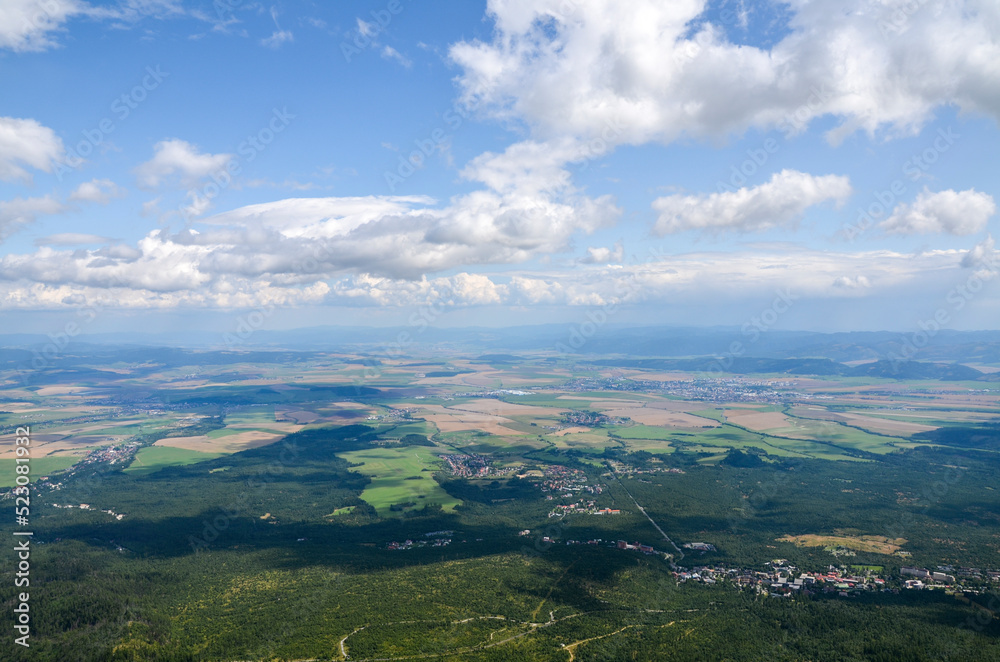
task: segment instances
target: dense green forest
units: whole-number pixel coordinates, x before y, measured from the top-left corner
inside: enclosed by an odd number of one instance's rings
[[[550,451],[521,454],[521,460],[541,469],[553,458],[603,487],[602,503],[627,511],[616,517],[569,516],[554,522],[536,482],[514,478],[487,481],[438,477],[439,485],[463,503],[452,513],[426,507],[383,518],[359,497],[370,480],[337,455],[381,442],[377,429],[358,425],[302,431],[270,445],[203,462],[140,475],[109,471],[73,480],[37,498],[31,582],[34,630],[29,660],[192,660],[341,659],[341,640],[352,660],[419,655],[458,660],[691,660],[1000,660],[1000,626],[985,610],[997,606],[991,592],[965,597],[937,591],[885,591],[843,598],[822,594],[775,599],[729,584],[677,584],[667,560],[603,546],[565,545],[569,539],[633,540],[666,547],[648,520],[629,506],[629,492],[676,540],[712,540],[718,552],[684,557],[681,565],[716,564],[758,568],[778,556],[805,569],[837,562],[822,550],[777,541],[778,537],[843,529],[907,539],[911,559],[859,552],[851,563],[883,566],[890,576],[903,564],[1000,566],[996,483],[1000,462],[993,454],[924,449],[889,455],[876,462],[788,461],[702,465],[682,453],[670,459],[686,472],[613,479],[600,463]],[[449,546],[388,550],[387,543],[443,530],[454,532]],[[1,590],[4,626],[10,631],[15,593],[11,576]],[[91,503],[90,510],[54,508],[52,504]],[[655,464],[655,455],[635,453],[635,464]],[[107,508],[126,515],[120,522],[99,511]]]

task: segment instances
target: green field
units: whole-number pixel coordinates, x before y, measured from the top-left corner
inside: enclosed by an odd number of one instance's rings
[[[31,459],[30,464],[30,477],[32,481],[55,472],[65,470],[77,462],[81,458],[64,456],[49,456]],[[16,461],[12,459],[0,459],[0,487],[11,487],[15,485],[16,475],[15,471]]]
[[[891,445],[900,438],[874,434],[855,428],[846,426],[836,422],[802,418],[790,417],[794,427],[775,429],[766,431],[769,435],[781,437],[803,438],[829,442],[846,448],[878,454],[890,453],[897,449]]]
[[[192,464],[219,457],[223,454],[210,453],[164,446],[150,446],[141,449],[137,452],[134,461],[124,472],[142,474],[151,473],[165,467]]]
[[[638,425],[625,428],[614,428],[612,434],[625,442],[630,448],[652,452],[668,452],[666,442],[672,442],[673,446],[686,445],[690,451],[693,446],[715,452],[724,449],[739,449],[756,448],[774,456],[824,459],[829,460],[856,460],[846,450],[866,450],[877,453],[887,453],[897,449],[886,444],[892,438],[880,437],[838,425],[825,438],[818,435],[813,439],[777,436],[773,433],[758,433],[730,424],[726,424],[719,427],[693,433],[652,426]]]
[[[395,504],[414,504],[405,510],[439,504],[448,512],[461,502],[447,494],[432,477],[440,462],[429,447],[410,446],[399,448],[373,448],[339,453],[338,455],[349,462],[362,465],[351,469],[370,477],[372,481],[362,493],[361,498],[375,508],[382,515],[390,515],[394,512],[389,508]]]
[[[327,517],[349,514],[353,512],[358,506],[347,506],[345,507],[338,508],[331,512]]]

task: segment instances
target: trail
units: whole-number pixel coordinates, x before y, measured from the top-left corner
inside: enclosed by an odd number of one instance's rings
[[[596,640],[613,636],[631,627],[637,627],[641,624],[631,624],[623,627],[613,632],[607,634],[595,636],[566,645],[563,648],[569,652],[569,662],[574,662],[575,658],[574,649],[585,643]],[[660,628],[673,626],[676,621],[672,621],[665,625],[659,626]]]
[[[566,575],[575,563],[575,561],[570,564],[553,584],[546,595],[532,614],[532,620],[534,621],[537,617],[538,612],[540,611],[542,607],[549,598],[556,587]],[[550,611],[550,621],[554,620],[554,617]]]

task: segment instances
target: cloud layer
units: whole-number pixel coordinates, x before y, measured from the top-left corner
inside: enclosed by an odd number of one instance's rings
[[[798,132],[814,119],[831,113],[841,121],[827,136],[835,143],[858,128],[873,132],[884,126],[897,133],[914,133],[940,104],[950,104],[1000,117],[1000,46],[996,38],[1000,24],[1000,5],[986,0],[916,4],[908,0],[887,0],[881,3],[795,0],[787,35],[769,50],[729,41],[721,28],[699,20],[707,3],[695,1],[634,0],[626,11],[615,0],[489,0],[488,11],[497,23],[492,41],[465,41],[452,46],[450,56],[465,69],[460,79],[464,97],[499,118],[527,122],[541,138],[569,135],[590,139],[601,135],[612,122],[623,126],[618,143],[671,142],[682,136],[718,137],[756,127]]]
[[[835,175],[815,176],[793,170],[784,170],[773,175],[769,181],[756,187],[741,188],[735,191],[696,195],[675,195],[658,198],[652,204],[659,215],[653,230],[660,235],[691,230],[753,232],[786,225],[799,221],[808,208],[829,200],[842,203],[852,194],[848,177]]]

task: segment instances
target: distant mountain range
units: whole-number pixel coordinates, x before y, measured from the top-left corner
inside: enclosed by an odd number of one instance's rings
[[[240,362],[294,361],[301,353],[339,351],[366,354],[374,361],[391,356],[403,356],[429,350],[484,354],[484,360],[519,362],[519,353],[546,351],[599,365],[742,374],[767,373],[886,377],[903,379],[992,380],[1000,378],[1000,373],[987,373],[959,364],[1000,365],[1000,331],[876,332],[826,332],[763,330],[750,327],[636,327],[595,324],[587,321],[571,325],[556,324],[495,328],[477,327],[453,328],[425,325],[410,327],[317,327],[283,331],[258,330],[244,334],[189,332],[182,335],[125,333],[80,335],[55,353],[62,367],[86,362],[85,357],[115,353],[128,362],[156,361],[179,365],[191,361],[191,352],[198,353],[198,363],[224,363],[236,360],[231,352],[238,352]],[[24,365],[60,340],[39,335],[0,335],[0,365]]]

